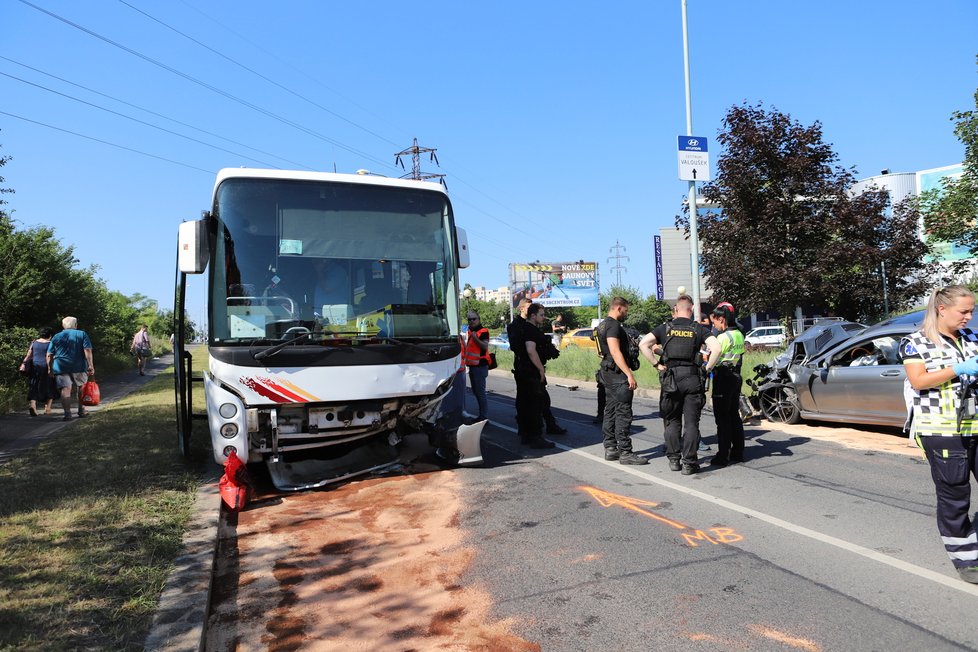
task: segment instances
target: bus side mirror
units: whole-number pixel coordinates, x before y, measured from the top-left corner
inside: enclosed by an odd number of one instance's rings
[[[470,256],[467,235],[464,229],[456,227],[456,235],[458,246],[458,266],[460,269],[470,267]]]
[[[178,263],[179,271],[186,274],[199,274],[205,271],[209,257],[206,222],[202,220],[184,222],[179,225],[178,238]]]

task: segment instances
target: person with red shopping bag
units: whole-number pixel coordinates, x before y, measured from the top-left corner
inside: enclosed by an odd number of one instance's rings
[[[91,340],[86,332],[78,329],[77,318],[69,316],[61,320],[64,330],[52,337],[47,353],[47,364],[49,374],[54,377],[61,396],[61,402],[64,412],[63,420],[68,421],[72,419],[71,410],[71,395],[73,387],[78,387],[78,402],[77,417],[83,417],[87,414],[83,406],[81,389],[95,373]]]

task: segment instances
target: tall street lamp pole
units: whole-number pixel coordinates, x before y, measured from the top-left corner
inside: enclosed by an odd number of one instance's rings
[[[695,181],[689,181],[688,198],[690,234],[692,285],[692,294],[694,314],[694,319],[699,322],[700,316],[700,277],[699,252],[696,196]],[[685,88],[686,118],[687,136],[693,136],[688,38],[687,15],[687,0],[681,0]]]

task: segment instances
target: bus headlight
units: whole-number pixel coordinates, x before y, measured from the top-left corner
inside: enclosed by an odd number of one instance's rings
[[[238,431],[238,426],[234,423],[226,423],[221,426],[220,431],[222,437],[229,439],[233,438],[237,435]]]
[[[230,403],[222,403],[219,408],[219,412],[222,417],[226,419],[230,419],[234,417],[237,412],[237,408],[234,404]]]

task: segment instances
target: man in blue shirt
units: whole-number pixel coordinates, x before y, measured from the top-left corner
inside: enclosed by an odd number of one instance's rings
[[[63,330],[52,338],[47,353],[47,362],[49,374],[54,377],[61,394],[61,401],[64,412],[63,420],[67,421],[72,418],[70,408],[72,387],[77,387],[79,391],[78,417],[83,417],[87,415],[81,403],[80,389],[88,380],[89,376],[94,374],[94,367],[91,341],[86,332],[77,329],[77,317],[65,317],[62,321]]]

